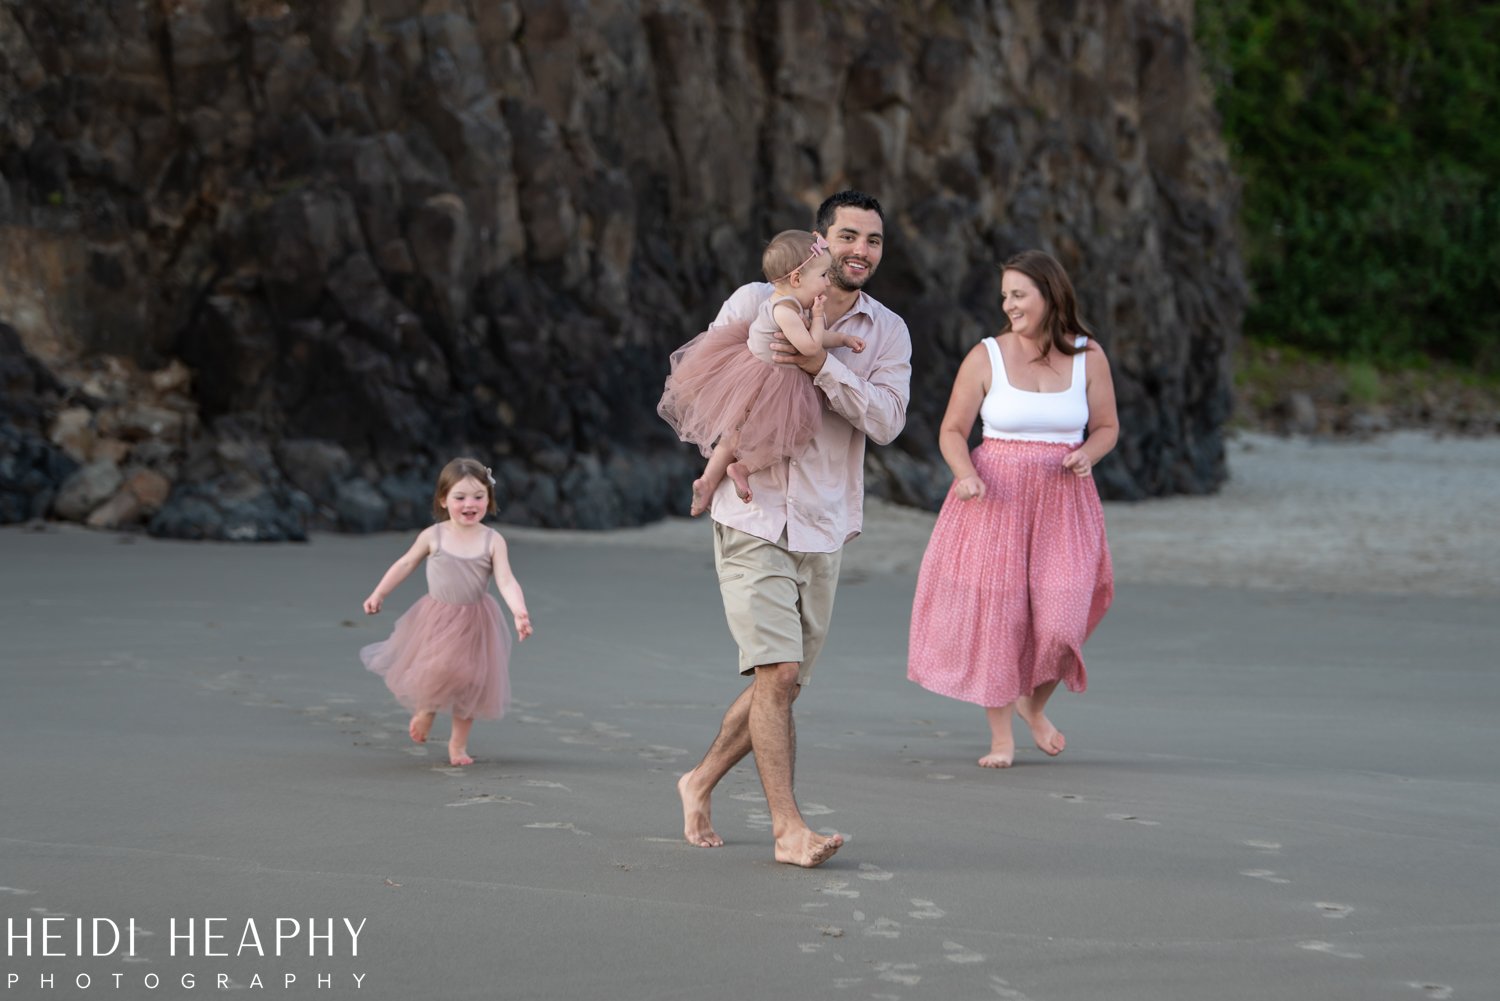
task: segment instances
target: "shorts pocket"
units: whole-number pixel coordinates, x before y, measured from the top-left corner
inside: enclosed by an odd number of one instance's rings
[[[721,573],[718,579],[721,584],[729,583],[738,580],[742,579],[747,575],[742,571],[737,572]]]

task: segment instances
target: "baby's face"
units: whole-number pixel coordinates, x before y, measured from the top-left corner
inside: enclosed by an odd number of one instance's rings
[[[831,258],[827,253],[823,253],[799,270],[800,279],[795,288],[796,297],[804,307],[810,307],[817,296],[825,294],[830,286],[829,272],[831,265]]]

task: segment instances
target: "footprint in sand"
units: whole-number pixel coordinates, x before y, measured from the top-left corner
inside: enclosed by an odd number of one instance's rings
[[[932,773],[925,776],[926,779],[934,781],[947,781],[955,778],[953,774],[936,773]]]
[[[648,760],[660,762],[670,762],[678,760],[690,752],[686,749],[657,745],[651,745],[638,753],[639,757]]]
[[[19,896],[22,895],[34,895],[36,891],[5,886],[0,886],[0,893]]]
[[[1259,840],[1247,840],[1240,842],[1245,846],[1255,849],[1263,854],[1279,854],[1282,845],[1279,842]]]
[[[860,896],[860,891],[848,889],[849,885],[848,880],[830,880],[820,887],[819,892],[827,895],[855,899]]]
[[[1248,877],[1260,879],[1273,884],[1288,884],[1291,880],[1278,876],[1273,870],[1257,869],[1251,869],[1249,870],[1242,870],[1240,874]]]
[[[860,863],[859,868],[860,869],[859,878],[874,881],[887,881],[893,878],[894,874],[870,863]]]
[[[420,747],[403,747],[402,750],[406,753],[413,756],[423,757],[427,756],[428,752],[426,748]]]
[[[898,939],[901,935],[901,924],[891,919],[882,917],[876,919],[863,930],[863,934],[867,937],[875,937],[889,939]]]
[[[533,787],[559,789],[571,793],[571,789],[563,784],[551,781],[538,779],[528,779],[523,782],[524,786]]]
[[[910,901],[912,905],[916,906],[919,910],[909,912],[909,916],[918,919],[937,919],[945,916],[946,912],[935,905],[932,901],[913,898]]]
[[[480,794],[458,801],[444,805],[451,807],[458,807],[485,804],[507,804],[531,806],[535,806],[536,804],[515,799],[509,796],[492,794]]]
[[[1083,802],[1083,797],[1077,794],[1065,793],[1050,793],[1050,797],[1073,803]]]
[[[886,982],[899,984],[903,986],[915,986],[920,982],[921,978],[920,974],[913,972],[920,968],[918,964],[912,963],[892,963],[884,962],[873,965],[879,979]]]
[[[935,762],[931,759],[910,758],[912,759],[906,759],[906,763],[922,766],[928,766]]]
[[[533,829],[558,830],[567,830],[581,836],[590,836],[590,832],[579,829],[570,822],[543,822],[524,825],[525,827]]]
[[[1145,826],[1160,826],[1160,822],[1143,819],[1134,815],[1121,813],[1106,814],[1106,819],[1130,822]]]
[[[1327,902],[1316,902],[1315,905],[1324,916],[1330,918],[1346,918],[1354,909],[1350,906],[1337,903]]]
[[[983,962],[986,957],[960,944],[946,940],[943,945],[946,954],[944,958],[951,962],[965,964]]]
[[[1298,947],[1305,950],[1323,953],[1339,958],[1352,959],[1364,958],[1363,954],[1347,950],[1328,942],[1313,940],[1296,943]]]
[[[829,815],[835,812],[833,809],[825,805],[814,803],[801,804],[800,811],[804,817]]]
[[[836,989],[845,990],[855,987],[863,982],[863,978],[851,977],[842,977],[833,979],[833,985]]]
[[[1415,982],[1408,982],[1407,986],[1421,992],[1424,998],[1432,999],[1432,1001],[1444,1001],[1453,997],[1454,991],[1452,987],[1445,985]]]
[[[990,979],[990,989],[998,996],[1007,1001],[1033,1001],[1022,992],[1011,987],[1006,980],[993,974]]]
[[[804,942],[798,944],[799,950],[804,954],[810,954],[822,951],[825,947],[825,943],[815,942]]]
[[[765,802],[764,794],[751,791],[747,791],[733,794],[729,798],[733,800],[744,802],[761,803]]]

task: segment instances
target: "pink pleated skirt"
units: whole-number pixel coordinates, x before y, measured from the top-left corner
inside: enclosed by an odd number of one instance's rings
[[[987,438],[971,455],[987,493],[982,500],[960,501],[950,489],[932,533],[919,574],[910,630],[908,678],[930,691],[986,707],[1003,707],[1048,682],[1061,681],[1070,691],[1083,692],[1088,684],[1081,647],[1106,614],[1113,597],[1113,574],[1101,504],[1092,478],[1079,478],[1061,466],[1062,458],[1078,446]]]
[[[671,354],[671,370],[657,411],[683,441],[694,443],[707,458],[718,441],[739,434],[735,457],[755,470],[776,460],[798,455],[821,426],[822,401],[809,376],[796,366],[775,364],[758,359],[748,348],[748,324],[743,323],[710,328]]]
[[[486,593],[481,600],[470,604],[446,603],[425,594],[395,622],[390,639],[364,647],[359,654],[366,667],[381,676],[400,704],[413,712],[440,712],[466,719],[492,719],[502,717],[510,702],[508,663],[513,640],[496,599]]]

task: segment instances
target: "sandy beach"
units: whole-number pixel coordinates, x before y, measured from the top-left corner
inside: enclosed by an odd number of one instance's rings
[[[739,682],[713,579],[707,523],[684,520],[601,534],[506,530],[538,633],[515,652],[511,715],[474,728],[471,768],[448,767],[442,744],[412,745],[402,712],[356,658],[422,590],[410,580],[373,620],[358,605],[407,536],[321,536],[301,547],[186,544],[58,527],[0,529],[5,768],[0,773],[0,898],[10,938],[0,978],[12,998],[216,996],[221,988],[264,989],[277,995],[620,1001],[708,996],[1031,1001],[1347,1001],[1494,998],[1500,986],[1494,887],[1500,884],[1500,671],[1500,441],[1401,433],[1353,443],[1240,435],[1230,445],[1231,482],[1216,496],[1106,505],[1119,597],[1087,650],[1090,691],[1053,702],[1069,750],[1055,761],[1027,748],[1005,773],[974,767],[985,734],[980,710],[923,692],[905,680],[906,616],[932,514],[872,503],[865,536],[849,546],[830,645],[798,707],[798,795],[814,827],[845,832],[848,844],[826,867],[805,872],[772,862],[767,811],[753,769],[743,764],[721,786],[713,818],[727,846],[709,851],[684,845],[673,780],[702,754]],[[135,931],[131,950],[94,945],[98,918]]]

